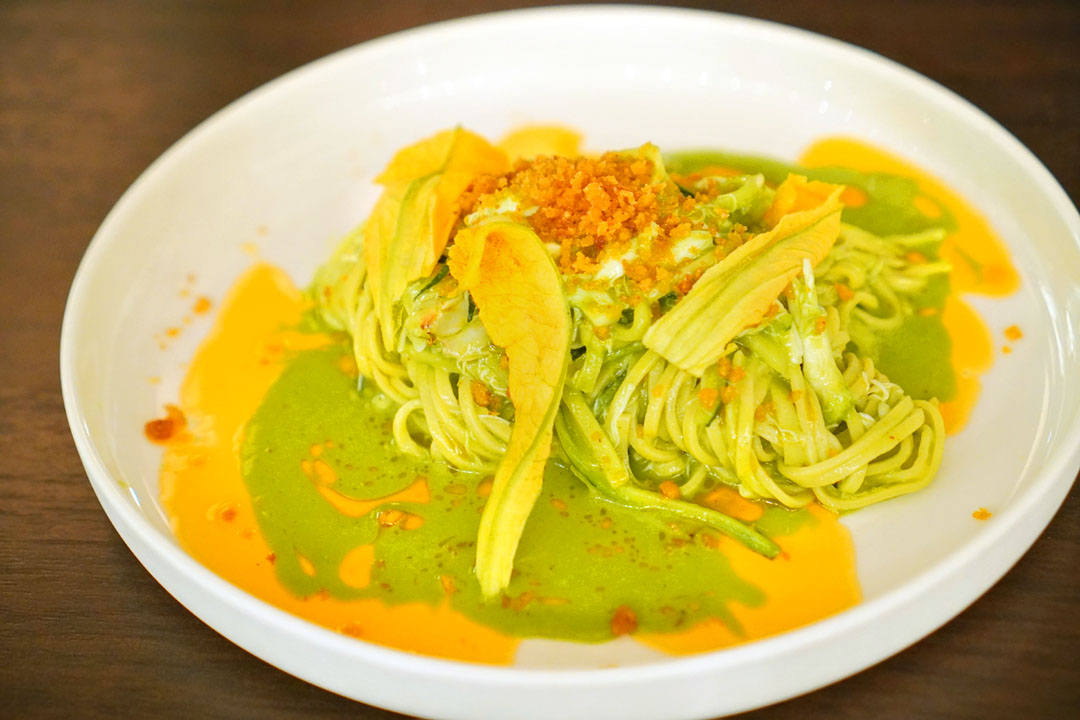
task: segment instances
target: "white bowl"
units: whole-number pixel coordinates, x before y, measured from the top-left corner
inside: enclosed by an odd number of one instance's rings
[[[790,697],[849,675],[904,648],[952,618],[1004,574],[1042,531],[1062,501],[1080,464],[1080,219],[1062,189],[1029,151],[983,113],[933,82],[874,54],[806,32],[752,20],[682,10],[564,8],[492,15],[421,28],[349,49],[288,74],[233,104],[195,129],[152,165],[123,196],[95,236],[73,283],[63,327],[61,362],[63,393],[74,438],[98,498],[123,539],[155,578],[184,605],[224,636],[285,671],[340,694],[403,712],[442,718],[693,718],[743,710]],[[188,273],[196,273],[196,290],[218,298],[251,260],[241,246],[252,241],[303,285],[339,236],[363,217],[372,199],[370,180],[398,147],[457,122],[493,137],[518,124],[553,120],[582,128],[593,148],[632,146],[649,139],[664,148],[715,146],[793,159],[812,140],[831,133],[855,136],[892,150],[937,174],[983,211],[1009,245],[1022,277],[1021,291],[1005,300],[974,299],[995,335],[1016,322],[1026,337],[984,377],[984,391],[967,429],[951,439],[940,477],[927,491],[858,512],[846,520],[854,536],[865,601],[845,613],[777,637],[695,657],[662,659],[602,646],[582,655],[552,642],[524,654],[533,667],[496,668],[427,658],[379,647],[324,630],[245,594],[186,556],[171,534],[158,498],[159,452],[141,437],[142,423],[175,398],[184,367],[208,321],[201,319],[163,352],[153,338],[178,320],[189,302],[174,298]],[[983,505],[998,511],[989,523],[971,520],[972,510]]]

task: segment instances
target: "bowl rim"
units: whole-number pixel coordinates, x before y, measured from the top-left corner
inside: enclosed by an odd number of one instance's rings
[[[962,600],[944,603],[925,613],[917,631],[826,672],[828,681],[814,681],[802,689],[776,697],[774,702],[849,676],[913,644],[957,615],[1004,575],[1029,548],[1049,522],[1069,490],[1080,461],[1080,411],[1061,419],[1065,437],[1047,458],[1021,498],[996,514],[994,523],[947,554],[908,583],[830,617],[778,635],[711,652],[622,667],[549,669],[492,666],[418,655],[347,637],[281,610],[244,591],[210,571],[149,523],[132,505],[118,481],[111,477],[83,419],[86,412],[75,379],[78,360],[77,332],[95,273],[130,209],[136,206],[156,176],[166,173],[177,159],[235,116],[258,111],[261,102],[279,90],[344,64],[422,44],[434,37],[467,29],[519,26],[534,18],[587,20],[649,18],[711,24],[751,32],[768,41],[808,50],[846,63],[861,62],[865,71],[911,90],[939,110],[951,112],[1001,148],[1036,181],[1080,246],[1080,214],[1055,177],[1016,137],[972,103],[937,82],[875,52],[824,35],[770,21],[704,10],[627,6],[556,6],[475,15],[411,28],[345,48],[294,69],[254,89],[209,116],[174,143],[139,175],[108,213],[89,244],[75,274],[66,303],[60,340],[60,371],[65,410],[74,441],[96,495],[123,540],[159,583],[186,606],[175,588],[149,566],[172,566],[202,592],[267,626],[327,652],[422,677],[517,687],[613,686],[690,674],[712,673],[735,664],[773,657],[808,647],[841,633],[853,633],[927,595],[971,563],[997,555],[996,566],[983,581],[968,585]],[[1013,533],[1026,538],[1003,551],[1002,541]],[[198,611],[188,608],[210,625]]]

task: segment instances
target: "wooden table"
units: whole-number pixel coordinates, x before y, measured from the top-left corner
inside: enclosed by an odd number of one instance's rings
[[[114,532],[94,498],[67,429],[58,382],[58,340],[66,292],[85,246],[111,205],[153,159],[215,109],[284,72],[340,48],[417,24],[516,5],[512,2],[410,1],[380,5],[358,2],[5,2],[0,7],[0,301],[4,312],[0,341],[0,715],[12,717],[285,717],[298,714],[385,718],[394,714],[353,703],[285,675],[234,646],[189,614],[146,573]],[[835,686],[745,717],[913,718],[1077,717],[1080,705],[1080,492],[1073,492],[1043,537],[1002,581],[962,615],[909,650]],[[947,85],[998,119],[1046,163],[1075,201],[1080,194],[1080,4],[1073,2],[985,2],[955,0],[807,2],[743,2],[703,4],[793,24],[874,49]]]

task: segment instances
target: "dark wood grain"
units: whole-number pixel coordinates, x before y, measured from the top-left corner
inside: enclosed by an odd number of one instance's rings
[[[396,715],[347,701],[281,673],[235,647],[194,618],[157,585],[118,539],[90,490],[66,426],[57,376],[59,328],[67,289],[84,248],[111,205],[149,163],[199,121],[245,92],[305,62],[364,40],[422,23],[518,5],[512,2],[412,1],[381,4],[354,2],[4,2],[0,5],[0,399],[0,717],[287,717],[291,716],[388,718]],[[922,718],[1077,717],[1080,705],[1080,496],[1074,490],[1043,537],[1006,577],[955,621],[899,655],[837,685],[744,717]],[[1080,195],[1080,4],[1073,2],[884,1],[762,2],[746,0],[701,5],[797,25],[873,49],[942,82],[998,119],[1045,162],[1075,201]]]

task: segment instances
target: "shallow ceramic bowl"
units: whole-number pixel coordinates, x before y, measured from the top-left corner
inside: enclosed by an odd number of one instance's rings
[[[346,696],[407,713],[443,718],[693,718],[742,710],[790,697],[849,675],[915,642],[960,612],[1006,572],[1042,531],[1064,497],[1080,464],[1080,242],[1080,219],[1064,192],[1030,152],[979,110],[934,83],[874,54],[812,34],[761,22],[691,11],[563,8],[486,16],[414,30],[349,49],[291,73],[238,101],[198,127],[151,166],[121,199],[95,236],[73,283],[63,327],[61,370],[65,402],[73,434],[97,497],[121,536],[154,577],[185,606],[227,638],[289,673]],[[524,123],[555,121],[583,129],[591,148],[633,146],[649,140],[667,149],[714,146],[790,159],[820,136],[840,134],[866,139],[928,168],[974,203],[1007,241],[1022,275],[1022,289],[1006,300],[973,299],[996,336],[1015,322],[1026,335],[984,378],[984,393],[966,430],[951,439],[939,477],[929,489],[846,517],[854,537],[865,601],[849,611],[790,633],[727,650],[679,659],[628,651],[628,647],[526,642],[517,667],[500,668],[437,660],[371,645],[314,626],[249,596],[203,568],[177,545],[158,500],[159,451],[141,437],[142,424],[175,398],[184,367],[210,320],[200,317],[163,351],[156,340],[191,307],[172,292],[186,286],[217,299],[250,262],[251,243],[303,285],[338,238],[362,218],[374,198],[370,180],[397,148],[457,122],[493,137]],[[979,523],[970,516],[980,505],[996,510],[992,521]]]

